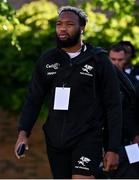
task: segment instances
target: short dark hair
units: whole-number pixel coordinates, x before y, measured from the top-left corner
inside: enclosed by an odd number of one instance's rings
[[[135,58],[136,57],[135,50],[134,46],[133,45],[130,41],[121,41],[118,43],[124,46],[129,46],[131,49],[131,58]]]
[[[58,12],[59,16],[62,12],[68,11],[73,12],[79,17],[79,22],[81,26],[85,26],[87,22],[87,16],[85,12],[81,9],[75,7],[69,6],[65,6],[61,8],[58,10]]]
[[[123,45],[119,44],[115,44],[111,46],[109,50],[109,52],[112,51],[118,52],[123,51],[126,53],[126,50]]]

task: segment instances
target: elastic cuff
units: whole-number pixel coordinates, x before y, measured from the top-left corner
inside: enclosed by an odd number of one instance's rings
[[[113,152],[118,154],[119,153],[119,149],[121,148],[108,148],[107,151],[108,153],[108,151]]]
[[[18,133],[21,131],[25,131],[26,133],[26,137],[28,138],[31,134],[32,133],[24,129],[20,128],[18,128]]]

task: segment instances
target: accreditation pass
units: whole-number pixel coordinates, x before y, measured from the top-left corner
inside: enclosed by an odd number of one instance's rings
[[[55,89],[54,104],[54,105],[53,109],[56,110],[68,110],[69,106],[70,93],[71,89],[70,87],[56,87]]]

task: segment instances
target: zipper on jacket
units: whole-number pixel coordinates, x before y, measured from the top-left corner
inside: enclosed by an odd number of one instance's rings
[[[62,147],[64,143],[64,132],[66,119],[66,112],[64,112],[63,125],[62,124],[61,134],[61,138],[60,141]]]

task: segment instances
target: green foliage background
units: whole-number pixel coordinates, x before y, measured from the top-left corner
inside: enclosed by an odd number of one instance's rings
[[[0,83],[0,107],[11,111],[18,112],[21,108],[23,104],[26,91],[27,87],[29,81],[36,62],[42,52],[50,48],[55,46],[55,22],[57,15],[57,5],[49,1],[41,0],[26,4],[19,9],[15,12],[9,4],[5,0],[0,0]],[[78,1],[73,0],[69,2],[69,5],[79,6],[85,10],[88,16],[88,21],[86,29],[86,32],[84,36],[84,40],[103,47],[108,48],[112,44],[117,42],[121,40],[130,40],[138,51],[139,47],[139,6],[135,2],[135,0],[115,0],[117,1],[109,0],[99,0],[85,1],[82,4],[78,5]],[[139,55],[132,63],[139,63]]]

